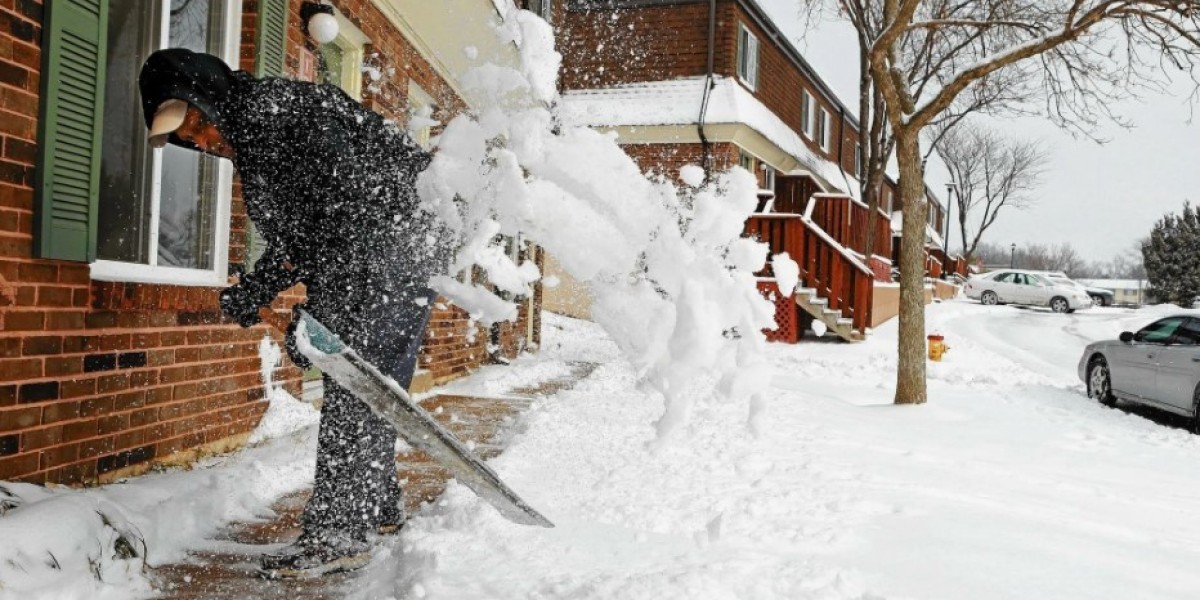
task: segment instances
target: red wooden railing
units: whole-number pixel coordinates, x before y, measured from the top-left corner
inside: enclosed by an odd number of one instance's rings
[[[873,298],[873,275],[869,269],[837,244],[830,234],[812,226],[799,214],[756,214],[747,219],[745,234],[769,244],[771,256],[786,251],[800,267],[801,286],[815,289],[819,297],[827,299],[829,308],[839,311],[843,317],[851,319],[855,330],[862,332],[871,325],[871,310]],[[773,277],[769,263],[758,276]]]
[[[836,194],[812,194],[812,200],[814,204],[811,220],[837,241],[836,242],[866,257],[869,208],[846,195]],[[878,210],[875,226],[873,253],[883,256],[891,256],[891,234],[890,219],[884,211]]]

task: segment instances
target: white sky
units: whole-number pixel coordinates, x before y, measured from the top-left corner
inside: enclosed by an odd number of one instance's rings
[[[1039,242],[1072,244],[1087,260],[1107,260],[1149,233],[1151,226],[1166,212],[1179,211],[1185,199],[1200,203],[1200,125],[1189,123],[1190,109],[1186,101],[1187,88],[1181,81],[1175,96],[1158,96],[1124,103],[1117,112],[1133,124],[1132,130],[1108,125],[1099,135],[1110,141],[1105,145],[1071,137],[1045,120],[1036,118],[1012,119],[999,124],[1004,132],[1044,141],[1051,159],[1034,207],[1003,213],[985,236],[985,241],[1005,245]],[[805,33],[797,14],[800,0],[758,0],[818,72],[852,110],[857,110],[857,50],[852,31],[845,23],[826,22]],[[940,164],[929,168],[928,183],[940,195],[944,195],[948,175]],[[951,239],[958,240],[956,228]]]

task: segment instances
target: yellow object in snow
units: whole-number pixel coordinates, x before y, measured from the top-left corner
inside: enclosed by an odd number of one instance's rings
[[[944,336],[935,334],[927,336],[928,344],[928,357],[931,361],[940,362],[948,347],[945,343]]]

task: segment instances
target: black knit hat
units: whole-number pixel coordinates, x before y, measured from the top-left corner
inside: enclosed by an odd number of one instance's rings
[[[225,125],[220,109],[221,104],[227,97],[234,83],[234,72],[218,57],[181,48],[156,51],[148,57],[142,68],[139,80],[145,124],[150,127],[160,106],[171,99],[183,100],[200,111],[222,132]],[[200,150],[172,133],[169,138],[170,143],[186,148]]]

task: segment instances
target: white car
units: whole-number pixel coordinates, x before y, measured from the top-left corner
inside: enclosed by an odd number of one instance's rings
[[[1066,313],[1091,307],[1094,303],[1087,292],[1071,283],[1057,282],[1047,276],[1031,271],[1015,269],[993,271],[987,274],[973,277],[966,282],[964,291],[968,298],[976,299],[986,305],[1008,304],[1049,307],[1053,312]]]
[[[1135,332],[1122,332],[1118,340],[1096,342],[1085,347],[1078,366],[1079,377],[1087,386],[1089,396],[1108,406],[1114,405],[1118,399],[1154,407],[1191,418],[1193,431],[1200,432],[1200,319],[1193,315],[1175,315],[1160,319]]]

